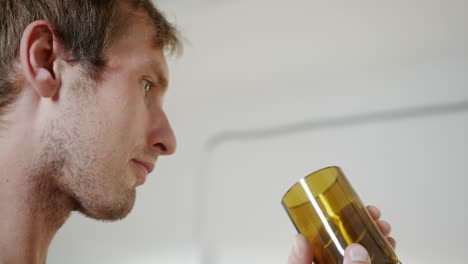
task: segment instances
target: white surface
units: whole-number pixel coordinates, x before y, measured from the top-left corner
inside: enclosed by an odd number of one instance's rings
[[[405,264],[407,259],[418,259],[425,263],[442,263],[438,260],[442,255],[451,257],[457,263],[464,263],[464,250],[468,245],[463,237],[468,234],[464,226],[468,218],[465,208],[468,198],[464,188],[468,183],[465,175],[467,170],[468,140],[464,139],[468,133],[468,112],[453,115],[421,118],[375,124],[360,125],[319,131],[305,130],[271,138],[228,142],[221,144],[211,154],[204,193],[206,202],[202,229],[207,245],[217,248],[241,248],[236,256],[240,259],[245,250],[242,246],[247,240],[250,245],[256,240],[258,247],[276,249],[281,248],[284,255],[288,254],[290,239],[295,230],[280,204],[281,197],[295,181],[313,171],[329,165],[340,165],[364,201],[378,206],[384,211],[384,218],[390,221],[394,228],[393,234],[398,239],[400,256]],[[273,261],[266,254],[263,260],[256,263],[285,263],[281,260]],[[227,260],[212,263],[234,263]]]
[[[74,215],[59,233],[50,250],[49,263],[279,263],[285,263],[294,231],[279,203],[283,192],[298,178],[324,165],[335,164],[342,166],[365,201],[379,206],[393,226],[399,244],[398,253],[405,263],[460,263],[460,254],[467,245],[462,239],[468,235],[463,225],[467,217],[462,205],[467,202],[464,190],[467,152],[467,113],[457,113],[408,119],[354,123],[334,123],[326,129],[315,130],[313,125],[375,113],[387,113],[409,108],[468,100],[468,33],[467,1],[322,1],[308,0],[288,1],[271,0],[239,1],[163,1],[160,6],[180,26],[189,42],[183,57],[171,63],[171,85],[167,101],[167,109],[178,138],[178,151],[174,157],[160,159],[155,172],[139,191],[135,209],[126,220],[116,223],[100,223]],[[300,126],[303,130],[262,138],[251,138],[250,132],[267,131],[271,128]],[[265,190],[257,205],[248,203],[255,189]],[[425,187],[412,194],[411,188],[419,186]],[[219,202],[228,205],[228,209],[219,208]],[[235,139],[239,132],[245,133],[242,139]],[[265,179],[271,179],[272,183],[265,187]],[[223,193],[213,191],[222,186]],[[434,217],[434,211],[443,213]],[[222,225],[229,229],[221,232]]]

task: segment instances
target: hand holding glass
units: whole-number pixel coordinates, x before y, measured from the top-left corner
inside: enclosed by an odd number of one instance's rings
[[[283,205],[299,233],[303,234],[309,241],[313,248],[314,264],[342,264],[346,247],[351,244],[358,243],[367,248],[373,264],[401,264],[387,239],[385,238],[339,167],[329,167],[308,175],[293,186],[285,195],[282,200]]]

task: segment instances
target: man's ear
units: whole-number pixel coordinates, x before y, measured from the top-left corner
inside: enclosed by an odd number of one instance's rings
[[[20,44],[20,64],[25,80],[36,92],[40,96],[44,98],[52,98],[58,95],[61,85],[60,78],[61,73],[57,64],[57,60],[61,47],[61,42],[57,37],[53,26],[47,21],[40,20],[29,24],[24,31]]]

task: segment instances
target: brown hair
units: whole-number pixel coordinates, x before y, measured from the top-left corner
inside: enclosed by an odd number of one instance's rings
[[[174,26],[169,23],[161,12],[148,0],[7,0],[0,0],[0,104],[0,116],[15,99],[18,93],[18,88],[14,83],[14,71],[12,64],[18,55],[20,42],[23,32],[28,25],[36,20],[48,20],[55,28],[55,33],[63,45],[63,51],[70,55],[72,61],[83,65],[87,74],[94,79],[98,78],[105,67],[106,61],[104,57],[105,48],[113,41],[125,32],[132,12],[144,12],[148,17],[154,26],[157,34],[156,38],[158,47],[164,48],[172,53],[181,49],[182,45],[179,40],[178,33]],[[130,8],[129,12],[124,12],[124,5]]]

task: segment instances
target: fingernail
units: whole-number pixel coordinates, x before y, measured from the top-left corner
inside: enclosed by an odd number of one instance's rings
[[[349,252],[350,259],[353,261],[370,261],[370,258],[368,253],[366,249],[360,245],[356,244],[352,245],[351,246]]]
[[[300,235],[296,235],[296,236],[293,242],[293,250],[295,255],[300,258],[303,256],[304,252],[304,244],[302,240],[304,238]]]

